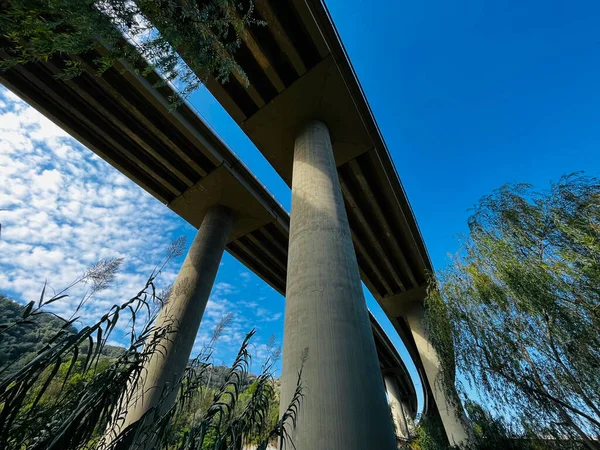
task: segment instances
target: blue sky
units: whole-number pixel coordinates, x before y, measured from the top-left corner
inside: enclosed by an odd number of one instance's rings
[[[600,131],[600,35],[598,31],[599,1],[512,0],[499,2],[480,0],[446,2],[438,0],[372,2],[365,0],[330,0],[326,1],[402,179],[435,267],[440,270],[447,262],[447,254],[457,252],[459,235],[466,232],[468,211],[480,197],[509,181],[528,182],[543,187],[564,173],[581,170],[598,176]],[[38,293],[45,278],[64,284],[98,257],[125,255],[128,259],[114,291],[106,292],[88,312],[90,319],[119,294],[132,292],[172,239],[182,234],[193,238],[193,230],[148,195],[140,194],[135,186],[1,89],[0,122],[0,210],[3,233],[0,243],[0,289],[23,301]],[[218,358],[228,361],[243,332],[257,325],[256,351],[262,354],[270,334],[282,337],[284,300],[229,255],[225,255],[197,345],[223,313],[234,312],[236,319],[219,347]],[[205,90],[200,90],[189,99],[193,105],[289,211],[290,191],[224,111]],[[368,304],[399,346],[398,339],[371,297]],[[177,272],[178,261],[164,274],[168,283]],[[58,305],[67,311],[70,304]]]

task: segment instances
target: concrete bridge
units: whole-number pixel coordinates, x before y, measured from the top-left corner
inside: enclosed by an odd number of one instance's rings
[[[331,180],[338,179],[362,280],[381,306],[403,340],[416,366],[425,390],[425,410],[438,409],[450,443],[458,443],[466,439],[465,429],[457,418],[463,414],[450,406],[435,382],[438,371],[438,359],[429,344],[422,322],[427,277],[433,270],[415,219],[387,148],[338,34],[323,0],[255,0],[257,15],[266,22],[266,26],[255,25],[245,32],[236,59],[246,74],[250,85],[244,86],[238,76],[221,85],[212,78],[206,85],[291,188],[293,194],[290,253],[294,250],[294,227],[303,227],[305,211],[303,197],[323,195]],[[286,321],[284,354],[297,353],[301,345],[294,338],[296,324]],[[292,293],[288,274],[286,316],[290,307],[290,297],[295,299],[296,287]],[[294,363],[284,356],[284,395],[286,369],[293,373]],[[333,168],[320,160],[327,153],[333,153]],[[329,148],[316,150],[309,156],[303,146],[325,146]],[[322,186],[304,186],[322,179],[325,172]],[[309,132],[303,127],[316,121]],[[320,214],[316,213],[312,220],[320,220]],[[185,59],[185,49],[180,49],[181,56]],[[311,263],[302,261],[300,268]],[[293,254],[288,263],[293,264]],[[337,212],[336,206],[328,206]]]
[[[303,350],[309,348],[303,374],[307,392],[293,440],[299,450],[318,448],[395,448],[382,378],[392,403],[399,432],[406,433],[405,416],[414,417],[417,409],[415,390],[405,367],[383,331],[367,311],[359,280],[363,280],[389,317],[409,351],[424,385],[426,413],[439,413],[451,443],[463,441],[465,431],[434,382],[439,367],[422,324],[422,302],[431,265],[408,201],[372,114],[324,6],[317,1],[259,0],[255,6],[269,26],[247,30],[238,58],[251,83],[246,88],[235,78],[221,87],[212,79],[207,85],[293,190],[291,218],[232,152],[186,104],[171,112],[167,100],[173,93],[169,87],[153,88],[159,77],[156,73],[144,78],[125,67],[112,67],[101,77],[94,76],[94,53],[70,57],[84,63],[89,72],[66,82],[55,79],[68,57],[0,72],[1,82],[200,230],[175,284],[175,296],[161,316],[162,322],[177,324],[168,355],[151,361],[147,406],[131,409],[127,423],[137,420],[158,397],[159,387],[172,382],[187,361],[224,248],[287,298],[282,381],[282,408],[292,395]]]

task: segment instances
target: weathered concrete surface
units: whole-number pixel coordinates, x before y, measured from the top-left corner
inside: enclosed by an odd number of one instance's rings
[[[405,412],[404,411],[402,403],[402,399],[397,384],[395,375],[387,374],[384,377],[384,381],[389,400],[389,404],[396,429],[397,435],[408,440],[409,436],[409,430]]]
[[[431,343],[423,322],[424,314],[423,304],[420,302],[412,302],[405,312],[405,317],[410,326],[411,332],[424,368],[427,381],[433,394],[433,399],[437,407],[446,434],[451,445],[459,446],[466,443],[469,435],[467,421],[464,412],[460,406],[458,408],[449,402],[443,388],[436,382],[440,369],[440,362],[437,354]]]
[[[302,378],[304,399],[300,405],[297,426],[290,434],[297,450],[329,449],[334,450],[390,450],[396,448],[392,424],[377,357],[342,195],[334,161],[328,129],[322,122],[312,121],[305,126],[295,141],[292,193],[292,207],[288,262],[282,379],[281,412],[285,410],[294,393],[304,350],[308,348],[308,356],[303,367]]]
[[[231,210],[221,206],[215,206],[208,211],[191,246],[176,280],[170,297],[157,319],[156,327],[165,327],[169,333],[162,341],[158,351],[153,354],[147,365],[147,374],[135,388],[134,398],[138,401],[129,407],[121,429],[140,419],[143,414],[151,408],[158,405],[163,393],[167,393],[159,407],[159,411],[165,411],[171,407],[176,397],[178,383],[188,361],[217,272],[225,246],[232,227],[233,217]]]

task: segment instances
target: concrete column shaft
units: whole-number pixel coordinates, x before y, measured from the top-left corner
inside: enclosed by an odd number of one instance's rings
[[[402,397],[399,391],[395,376],[391,374],[386,374],[384,377],[384,381],[389,400],[389,404],[396,429],[398,435],[404,438],[409,438],[409,432],[408,425],[404,409],[402,403]]]
[[[461,405],[457,406],[448,401],[446,393],[436,380],[440,371],[440,362],[437,353],[431,344],[428,334],[423,322],[424,316],[424,310],[423,306],[420,302],[412,305],[405,316],[409,324],[411,331],[414,340],[425,371],[427,382],[433,394],[433,399],[438,410],[446,434],[451,445],[460,446],[468,441],[469,433],[467,420]]]
[[[208,211],[190,248],[174,284],[170,297],[157,318],[156,327],[165,327],[169,332],[147,364],[147,374],[135,388],[135,404],[129,407],[123,428],[139,419],[147,411],[158,404],[164,391],[170,393],[161,404],[160,411],[167,411],[175,401],[179,380],[188,362],[202,318],[232,226],[233,218],[231,211],[221,206],[216,206]]]
[[[292,189],[292,205],[288,261],[282,380],[281,411],[286,409],[294,391],[304,349],[308,349],[308,357],[305,363],[302,377],[304,399],[299,409],[297,425],[291,434],[296,450],[330,449],[335,450],[396,449],[392,423],[386,399],[368,314],[360,280],[359,272],[327,127],[322,122],[312,121],[298,135],[295,144]]]

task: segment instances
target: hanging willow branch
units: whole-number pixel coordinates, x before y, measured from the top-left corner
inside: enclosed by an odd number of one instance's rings
[[[426,301],[428,329],[443,366],[443,382],[448,389],[454,389],[454,364],[469,386],[458,385],[464,396],[474,389],[502,417],[517,425],[520,433],[531,432],[538,436],[578,440],[591,450],[600,448],[597,438],[600,426],[600,289],[600,180],[578,173],[564,176],[547,190],[540,192],[525,184],[506,185],[481,199],[469,221],[470,234],[460,255],[443,271],[439,273]]]

